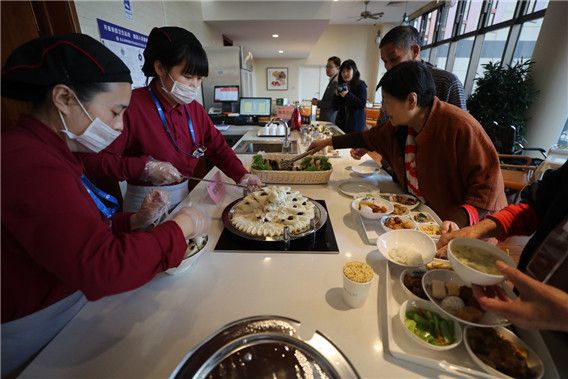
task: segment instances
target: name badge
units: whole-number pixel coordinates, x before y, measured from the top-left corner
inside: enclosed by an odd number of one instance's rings
[[[207,149],[205,146],[199,146],[192,154],[192,156],[196,158],[200,158],[205,155],[205,153]]]

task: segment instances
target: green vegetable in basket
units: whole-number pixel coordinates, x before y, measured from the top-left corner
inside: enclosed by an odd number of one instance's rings
[[[270,165],[267,160],[265,160],[261,154],[257,154],[253,156],[251,168],[253,169],[260,170],[270,170],[272,169]]]
[[[326,171],[331,169],[331,165],[329,161],[328,157],[305,157],[302,161],[300,165],[301,170],[306,171]]]

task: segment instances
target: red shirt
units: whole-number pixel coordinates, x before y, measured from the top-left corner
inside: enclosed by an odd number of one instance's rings
[[[83,171],[82,165],[69,150],[64,141],[45,125],[30,116],[23,116],[16,127],[2,134],[1,234],[1,319],[3,323],[31,314],[48,306],[79,290],[90,300],[134,289],[151,280],[156,274],[181,263],[186,247],[184,236],[175,222],[167,222],[148,232],[129,233],[129,214],[119,213],[114,216],[111,229],[80,181]]]
[[[199,160],[177,150],[168,136],[147,87],[133,90],[130,104],[124,115],[124,129],[121,135],[104,151],[98,154],[79,154],[85,165],[86,172],[93,176],[118,180],[126,180],[130,183],[140,185],[150,185],[138,179],[143,175],[144,166],[149,156],[161,161],[169,162],[185,176],[191,176]],[[196,100],[187,105],[172,106],[160,93],[156,88],[157,81],[155,80],[150,84],[162,107],[171,133],[178,146],[187,153],[192,154],[196,147],[188,128],[188,114],[190,115],[196,135],[197,143],[207,147],[206,156],[229,177],[238,182],[247,172],[233,150],[226,142],[223,136],[215,127],[203,107]]]

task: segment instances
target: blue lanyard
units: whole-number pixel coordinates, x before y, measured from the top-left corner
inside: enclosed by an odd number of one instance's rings
[[[165,130],[171,142],[177,150],[187,155],[191,156],[195,158],[199,158],[205,154],[206,148],[198,145],[193,124],[190,116],[188,113],[188,128],[192,139],[197,148],[192,154],[188,153],[181,149],[174,139],[172,135],[163,110],[156,96],[152,90],[150,86],[148,86],[148,90],[156,108]]]
[[[110,219],[118,210],[119,206],[118,200],[113,196],[103,191],[98,188],[84,175],[81,176],[81,181],[90,196],[95,203],[97,207],[106,219]],[[107,207],[102,201],[101,198],[107,201],[113,205]]]

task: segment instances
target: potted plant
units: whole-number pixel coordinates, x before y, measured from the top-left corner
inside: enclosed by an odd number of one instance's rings
[[[522,144],[526,131],[526,125],[529,117],[527,111],[538,94],[532,76],[534,62],[527,60],[502,68],[500,62],[490,62],[483,65],[484,71],[483,76],[476,78],[477,87],[474,93],[470,95],[467,101],[468,110],[481,124],[486,130],[500,153],[512,153],[513,145],[517,143]]]

